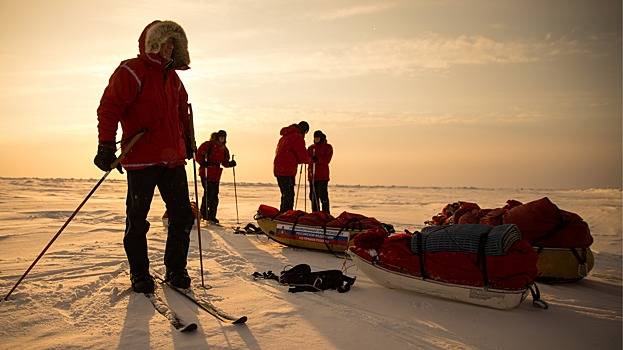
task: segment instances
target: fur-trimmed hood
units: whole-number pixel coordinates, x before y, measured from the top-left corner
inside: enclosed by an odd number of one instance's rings
[[[188,41],[185,33],[182,27],[178,24],[172,21],[164,21],[156,20],[145,27],[139,39],[139,48],[140,56],[148,54],[158,53],[162,44],[172,37],[175,42],[175,47],[172,54],[172,69],[184,70],[189,68],[190,61],[188,49]]]

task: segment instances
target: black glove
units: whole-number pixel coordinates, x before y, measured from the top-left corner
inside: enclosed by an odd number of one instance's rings
[[[235,160],[231,160],[229,163],[229,167],[235,167],[237,164]]]
[[[317,156],[313,155],[315,156],[312,156],[312,161],[313,163],[317,163],[318,161],[318,160]]]
[[[94,164],[103,171],[107,172],[111,170],[111,165],[118,159],[115,155],[115,147],[114,142],[103,142],[98,145],[98,150],[96,155],[94,159]],[[116,168],[122,175],[123,173],[122,167],[119,163]]]

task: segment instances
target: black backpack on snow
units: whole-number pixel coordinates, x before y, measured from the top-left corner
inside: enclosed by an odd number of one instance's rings
[[[272,271],[261,273],[256,272],[252,275],[256,279],[260,278],[277,280],[281,284],[290,286],[289,291],[293,293],[307,291],[313,292],[330,289],[334,289],[341,293],[347,292],[354,283],[357,277],[350,277],[345,275],[339,270],[328,270],[313,272],[308,264],[299,264],[287,270],[282,271],[279,277],[275,275]]]

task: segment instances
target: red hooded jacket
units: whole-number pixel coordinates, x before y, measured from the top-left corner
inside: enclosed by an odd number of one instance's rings
[[[316,156],[317,162],[308,167],[308,178],[310,182],[315,181],[330,181],[329,173],[330,174],[329,168],[329,164],[332,158],[333,153],[333,149],[331,145],[327,143],[326,139],[321,139],[321,141],[308,147],[307,151],[310,157]],[[315,169],[315,175],[313,173]]]
[[[216,133],[212,133],[211,140],[205,142],[198,148],[195,159],[201,165],[199,173],[202,178],[207,178],[207,181],[214,182],[219,182],[221,177],[222,171],[221,164],[225,167],[230,167],[230,156],[229,151],[225,145],[219,143]]]
[[[122,139],[129,139],[143,129],[148,129],[126,156],[121,163],[123,167],[129,170],[141,169],[149,166],[160,165],[171,167],[185,164],[185,139],[189,129],[187,93],[175,69],[188,69],[187,41],[183,29],[173,22],[154,21],[143,30],[139,40],[139,53],[138,57],[123,61],[110,78],[109,83],[104,92],[97,110],[99,142],[114,142],[119,122],[123,132]],[[173,56],[173,61],[167,62],[156,53],[146,53],[145,47],[147,33],[152,26],[158,29],[165,27],[164,35],[171,35],[171,30],[178,31],[173,33],[176,45]],[[163,31],[154,31],[150,36],[162,34]],[[185,59],[178,60],[180,53],[185,54]]]
[[[307,164],[311,163],[311,160],[307,153],[305,146],[304,135],[296,124],[292,124],[292,125],[282,128],[280,132],[281,137],[278,143],[274,160],[274,176],[296,176],[298,164]]]

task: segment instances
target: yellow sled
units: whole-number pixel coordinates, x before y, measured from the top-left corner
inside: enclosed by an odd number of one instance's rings
[[[545,248],[533,247],[538,254],[537,269],[538,269],[537,280],[545,282],[571,282],[580,280],[588,275],[594,266],[594,257],[590,248]]]
[[[349,245],[351,240],[355,235],[362,230],[343,230],[328,227],[324,229],[321,227],[296,224],[294,228],[292,223],[277,221],[270,218],[263,217],[256,219],[259,226],[268,237],[278,242],[287,246],[326,251],[337,253],[344,253]]]

